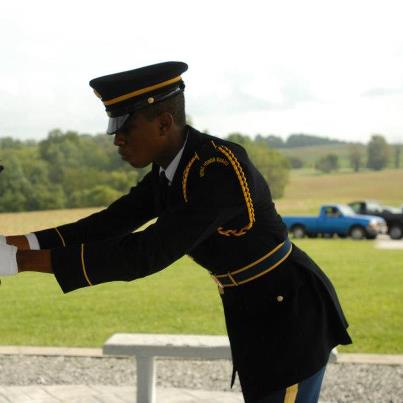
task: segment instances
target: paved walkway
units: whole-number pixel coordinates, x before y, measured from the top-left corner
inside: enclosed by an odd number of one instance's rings
[[[375,247],[379,249],[403,249],[403,240],[395,240],[387,239],[389,240],[381,239],[380,239],[375,241]]]
[[[89,386],[85,385],[75,385],[37,386],[0,386],[0,403],[58,403],[62,402],[69,403],[131,403],[135,402],[135,387],[113,386],[93,385]],[[195,390],[172,388],[157,388],[156,399],[156,403],[239,403],[243,402],[241,393]]]
[[[0,403],[58,403],[62,402],[71,403],[122,403],[129,402],[134,403],[136,399],[136,387],[124,386],[84,385],[41,385],[19,386],[0,386]],[[243,399],[241,393],[172,388],[156,388],[156,403],[242,403]],[[29,355],[102,357],[102,349],[65,348],[0,346],[0,354],[9,355]],[[341,363],[370,364],[403,365],[403,355],[354,354],[338,354],[337,361]]]

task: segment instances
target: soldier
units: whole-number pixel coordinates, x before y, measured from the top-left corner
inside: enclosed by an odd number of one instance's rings
[[[123,159],[136,168],[152,165],[151,171],[128,193],[103,210],[73,223],[24,235],[0,237],[0,275],[12,275],[22,271],[36,271],[53,273],[64,292],[111,281],[129,281],[149,275],[165,268],[183,256],[188,255],[210,272],[217,284],[223,304],[227,329],[233,356],[233,381],[237,371],[246,402],[317,402],[329,352],[338,344],[350,344],[351,340],[346,330],[348,326],[331,282],[316,264],[287,238],[287,230],[276,210],[267,184],[241,146],[200,132],[186,125],[182,75],[188,66],[181,62],[166,62],[90,80],[90,85],[104,104],[109,117],[108,134],[114,135],[114,143]],[[154,217],[157,221],[142,231],[132,232]]]

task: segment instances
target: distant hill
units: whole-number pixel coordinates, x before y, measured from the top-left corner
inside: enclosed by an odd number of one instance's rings
[[[360,152],[362,159],[362,169],[365,169],[367,158],[367,145],[363,143],[359,143],[347,142],[317,137],[315,139],[323,139],[328,141],[321,144],[311,145],[291,145],[279,147],[272,146],[270,147],[275,148],[287,157],[291,161],[299,160],[300,165],[299,167],[314,169],[316,162],[320,159],[331,154],[337,155],[339,162],[340,170],[351,170],[350,157],[353,148],[354,149]],[[389,168],[395,168],[395,152],[390,148],[390,157],[387,166]],[[400,156],[400,167],[403,167],[403,147]],[[285,142],[285,144],[295,144],[294,139],[293,142]],[[313,137],[313,141],[316,136],[309,136],[307,137]],[[299,168],[295,166],[291,163],[294,168]],[[261,143],[267,145],[267,144],[268,143]],[[299,141],[297,144],[301,144]],[[392,143],[390,146],[394,146]]]
[[[259,135],[256,136],[255,141],[266,144],[270,147],[275,148],[285,148],[308,147],[314,146],[335,145],[341,145],[350,144],[350,143],[330,138],[306,134],[293,134],[289,135],[285,142],[281,137],[274,135],[269,135],[265,136]]]
[[[314,168],[315,164],[320,158],[330,154],[334,154],[338,156],[341,169],[349,168],[350,164],[349,161],[349,157],[351,144],[347,143],[334,143],[336,144],[317,145],[313,146],[285,147],[278,150],[289,158],[297,158],[301,160],[305,168]],[[358,145],[363,157],[363,162],[366,162],[366,148],[364,144]]]

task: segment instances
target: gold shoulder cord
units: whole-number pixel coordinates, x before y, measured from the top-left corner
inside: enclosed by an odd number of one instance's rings
[[[182,186],[183,196],[186,203],[188,202],[187,191],[187,186],[188,176],[191,168],[194,162],[199,159],[199,158],[196,152],[195,154],[191,159],[187,165],[183,173],[182,184]]]
[[[235,172],[240,183],[248,212],[249,222],[246,226],[238,230],[234,229],[230,229],[226,230],[222,227],[217,228],[218,233],[225,236],[240,236],[244,235],[247,231],[251,229],[255,221],[255,217],[253,204],[246,178],[242,168],[239,162],[235,156],[229,148],[224,146],[217,146],[213,143],[214,147],[224,154],[230,162]]]
[[[230,162],[235,172],[240,183],[248,212],[249,222],[246,226],[238,230],[232,229],[225,230],[222,226],[217,229],[218,233],[225,236],[242,236],[250,229],[251,229],[255,221],[255,217],[253,204],[246,178],[242,168],[237,159],[230,149],[224,146],[217,146],[213,141],[211,142],[215,149],[219,150]],[[196,152],[187,165],[183,173],[182,186],[183,196],[186,203],[188,202],[187,191],[187,182],[189,173],[192,166],[195,161],[200,159]]]

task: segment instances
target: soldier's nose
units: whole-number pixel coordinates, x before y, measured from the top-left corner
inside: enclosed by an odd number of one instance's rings
[[[118,133],[116,133],[114,137],[114,145],[116,146],[120,146],[125,144],[125,140],[123,135]]]

